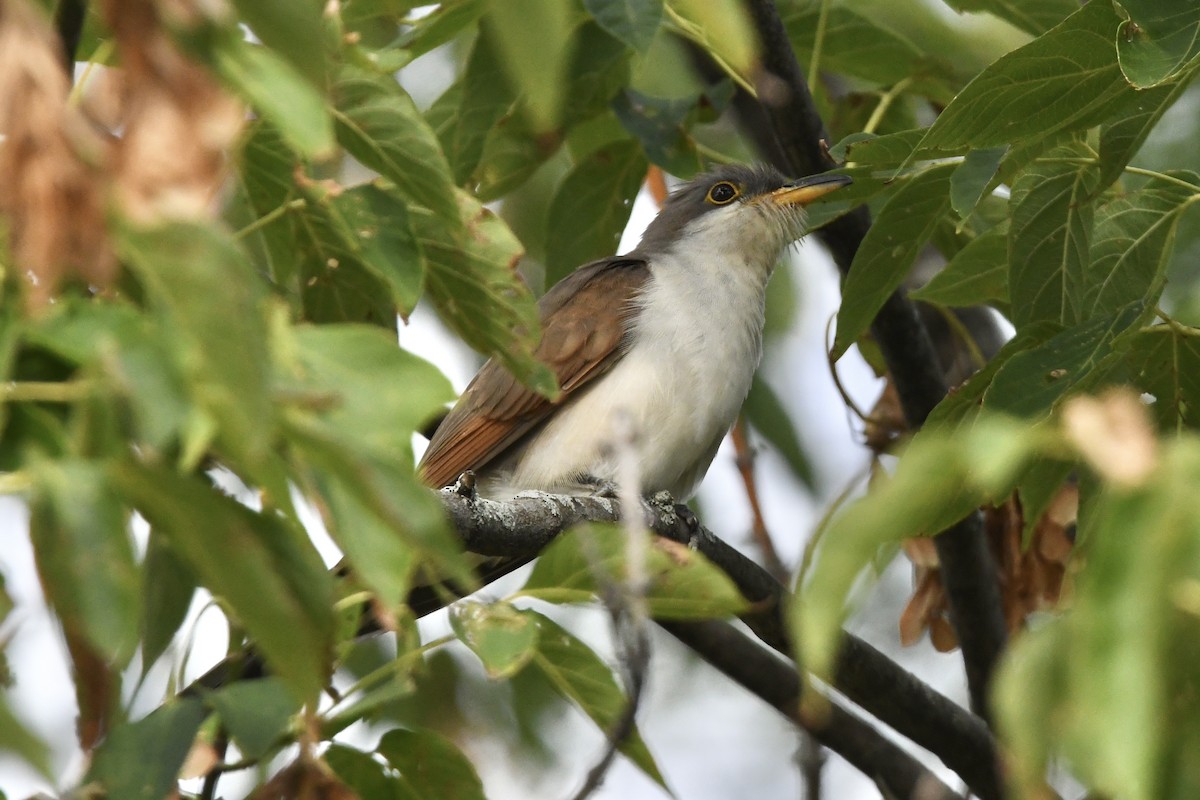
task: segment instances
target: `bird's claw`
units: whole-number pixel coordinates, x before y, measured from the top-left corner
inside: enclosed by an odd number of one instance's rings
[[[472,470],[467,470],[462,473],[451,487],[452,491],[468,500],[473,501],[478,498],[476,475]]]
[[[689,549],[698,549],[701,529],[701,524],[698,518],[686,504],[678,503],[674,505],[674,511],[683,522],[687,529],[689,537],[688,542]]]
[[[589,475],[583,477],[582,482],[590,488],[590,496],[606,499],[619,499],[620,487],[613,481]]]

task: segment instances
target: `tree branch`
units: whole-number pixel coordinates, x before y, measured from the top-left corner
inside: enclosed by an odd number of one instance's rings
[[[1008,639],[1001,607],[996,567],[986,543],[980,516],[975,513],[935,538],[951,612],[965,662],[973,709],[986,719],[988,688],[997,657]],[[822,144],[828,138],[773,0],[745,0],[762,45],[761,59],[765,73],[760,97],[785,162],[776,165],[791,174],[808,175],[835,167]],[[910,430],[916,431],[945,394],[947,385],[929,335],[902,289],[889,297],[870,328],[892,375]],[[847,274],[871,221],[866,207],[860,207],[817,232],[829,249],[842,274]]]
[[[711,621],[697,622],[659,622],[661,626],[730,678],[756,694],[789,719],[809,732],[823,745],[832,749],[882,786],[888,796],[900,798],[962,798],[917,761],[853,714],[831,701],[826,713],[818,715],[803,712],[800,703],[800,679],[795,669],[753,642],[726,623]]]
[[[991,734],[980,720],[896,664],[862,639],[845,633],[835,670],[833,686],[869,713],[935,755],[964,779],[981,798],[1000,797],[997,751]],[[492,556],[520,556],[519,563],[527,562],[564,530],[583,521],[618,521],[621,515],[614,499],[526,493],[506,503],[464,496],[450,489],[440,493],[447,513],[468,550]],[[646,526],[658,535],[692,546],[725,572],[754,607],[740,618],[764,643],[790,658],[792,650],[781,606],[788,593],[767,571],[703,527],[689,525],[688,515],[680,515],[663,494],[642,505]]]

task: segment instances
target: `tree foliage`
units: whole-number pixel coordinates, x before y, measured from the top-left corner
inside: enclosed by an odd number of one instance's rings
[[[739,101],[769,103],[781,89],[763,76],[753,19],[736,0],[450,0],[432,6],[399,0],[90,3],[79,40],[75,86],[63,75],[54,3],[17,0],[0,7],[0,243],[0,487],[27,499],[39,579],[66,638],[77,688],[79,746],[93,756],[85,781],[115,798],[167,797],[187,760],[217,761],[226,735],[243,758],[263,765],[298,742],[301,754],[266,783],[258,796],[483,797],[476,769],[453,741],[395,713],[398,702],[421,694],[442,641],[420,642],[408,593],[427,571],[476,580],[438,498],[415,478],[412,439],[453,396],[440,370],[397,345],[397,324],[424,303],[461,339],[548,396],[557,391],[550,371],[532,356],[539,336],[534,290],[615,249],[649,169],[687,178],[711,162],[762,157],[730,122],[746,119]],[[992,700],[1014,793],[1036,797],[1051,762],[1059,762],[1091,789],[1121,798],[1193,797],[1200,791],[1200,619],[1200,480],[1197,225],[1189,210],[1200,195],[1195,76],[1200,67],[1200,6],[1169,0],[946,0],[958,18],[918,3],[903,23],[868,1],[778,0],[777,9],[831,134],[830,151],[854,184],[811,213],[816,226],[866,206],[874,217],[845,279],[832,356],[869,344],[870,324],[922,258],[945,265],[915,296],[941,309],[990,306],[1015,327],[1015,338],[935,409],[880,485],[836,514],[793,601],[791,630],[801,664],[833,680],[842,625],[878,552],[908,537],[933,536],[981,506],[1019,497],[1032,521],[1068,479],[1081,490],[1068,600],[1011,642]],[[495,681],[535,681],[609,731],[625,712],[625,689],[612,668],[572,632],[517,599],[576,604],[606,590],[597,563],[619,577],[627,567],[610,534],[574,532],[555,543],[514,598],[456,606],[451,628]],[[238,646],[250,642],[272,677],[166,698],[149,716],[130,716],[129,689],[171,652],[197,588],[215,597]],[[727,577],[702,558],[650,548],[649,614],[674,621],[745,614],[749,608]],[[812,476],[787,410],[764,380],[756,384],[745,415],[803,482]],[[0,743],[49,776],[47,748],[0,703]],[[431,103],[413,100],[409,64],[438,56],[454,66],[453,77]],[[303,507],[315,507],[353,577],[330,575],[303,523]],[[397,653],[386,660],[355,641],[364,600],[377,625],[396,632]],[[329,739],[364,719],[388,730],[372,754]],[[619,747],[653,781],[670,786],[635,727]],[[335,674],[354,676],[351,690],[321,701]],[[772,308],[787,307],[789,283],[775,283]]]

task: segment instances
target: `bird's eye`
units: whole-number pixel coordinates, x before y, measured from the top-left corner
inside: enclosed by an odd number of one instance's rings
[[[707,201],[715,205],[722,205],[727,204],[737,198],[741,191],[732,183],[726,181],[722,181],[713,185],[710,189],[707,195]]]

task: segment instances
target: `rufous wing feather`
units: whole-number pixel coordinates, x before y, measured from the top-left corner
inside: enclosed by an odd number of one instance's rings
[[[553,402],[520,383],[494,360],[489,360],[471,381],[458,402],[438,428],[417,470],[423,481],[436,488],[451,483],[465,470],[479,470],[501,455],[544,421],[549,415],[613,365],[628,345],[630,319],[635,312],[638,294],[650,274],[647,264],[641,260],[616,257],[593,262],[579,268],[549,291],[539,303],[543,336],[534,354],[554,371],[562,393]]]

